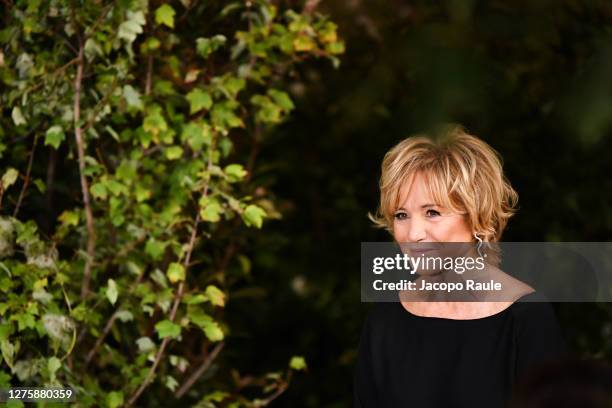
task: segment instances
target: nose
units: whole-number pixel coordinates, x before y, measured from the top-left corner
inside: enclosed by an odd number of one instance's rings
[[[407,220],[396,226],[395,231],[396,240],[399,242],[409,243],[414,242],[421,242],[426,241],[427,236],[427,232],[426,225],[424,220],[419,219],[419,217],[413,217],[411,220]]]
[[[420,242],[426,240],[426,230],[424,222],[418,217],[413,217],[408,224],[407,239],[408,237],[409,242]]]

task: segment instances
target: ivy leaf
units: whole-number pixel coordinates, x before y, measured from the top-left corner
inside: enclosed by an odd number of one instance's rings
[[[176,338],[180,335],[181,331],[181,327],[167,319],[157,323],[155,326],[155,330],[156,330],[160,339],[166,338],[167,337]]]
[[[66,210],[57,218],[62,222],[62,225],[69,226],[78,226],[79,220],[79,214],[80,213],[72,211]]]
[[[223,210],[219,202],[214,199],[203,197],[199,201],[200,207],[200,215],[202,220],[215,223],[220,221],[221,217],[220,216]]]
[[[133,108],[137,110],[143,110],[143,104],[140,93],[136,89],[130,85],[125,85],[123,88],[123,95],[128,105],[128,107]]]
[[[208,58],[209,55],[221,46],[226,43],[226,37],[222,35],[216,35],[211,38],[198,38],[196,41],[196,50],[199,55],[204,58]]]
[[[169,375],[167,375],[164,382],[165,386],[172,391],[174,391],[178,385],[178,383],[175,378]]]
[[[294,39],[293,44],[295,51],[301,52],[305,52],[310,51],[316,48],[316,44],[315,43],[310,37],[304,35],[300,35]]]
[[[266,215],[265,211],[260,207],[256,205],[250,204],[252,205],[248,205],[241,215],[241,216],[246,226],[252,227],[261,228],[263,221],[263,219]]]
[[[62,127],[59,125],[54,125],[47,130],[46,133],[44,145],[49,145],[53,147],[57,150],[60,145],[65,139],[65,134]]]
[[[186,141],[193,150],[196,151],[200,150],[204,144],[210,144],[212,137],[210,126],[208,124],[200,122],[191,122],[186,125],[183,129],[181,135],[181,141],[184,142]]]
[[[18,126],[26,124],[27,122],[24,117],[19,107],[13,107],[11,116],[15,125]]]
[[[326,45],[325,50],[331,54],[341,54],[345,52],[345,45],[343,41],[337,41],[339,42],[334,42]]]
[[[300,356],[293,356],[290,361],[289,366],[292,370],[302,371],[307,369],[307,366],[304,357]]]
[[[4,190],[5,190],[10,186],[16,182],[18,176],[18,172],[17,170],[13,168],[8,168],[2,177],[1,181],[1,185]]]
[[[179,263],[174,262],[170,264],[166,274],[171,283],[174,283],[185,280],[185,269],[183,265]]]
[[[211,319],[210,321],[206,321],[203,326],[204,333],[209,340],[214,342],[223,340],[224,334],[220,327],[218,323]]]
[[[118,319],[122,322],[128,322],[133,320],[133,315],[130,311],[126,310],[121,310],[115,313]]]
[[[293,110],[295,106],[287,93],[273,89],[269,89],[268,93],[276,103],[278,105],[286,112]]]
[[[168,125],[165,119],[159,106],[152,106],[143,121],[143,130],[149,133],[154,136],[158,135],[162,132],[168,131]]]
[[[239,91],[241,91],[246,86],[246,82],[243,78],[235,77],[230,77],[225,81],[224,86],[233,98],[234,97],[235,97]]]
[[[204,332],[207,338],[211,341],[218,341],[223,340],[224,334],[219,325],[212,317],[201,310],[196,308],[189,310],[189,317],[193,323],[200,327]]]
[[[158,8],[155,12],[155,19],[156,23],[165,25],[171,28],[174,28],[174,17],[176,13],[174,9],[168,4],[164,4]]]
[[[154,349],[155,349],[155,345],[152,340],[148,337],[142,337],[136,340],[136,342],[139,350],[139,352],[143,353],[148,352]]]
[[[183,155],[183,148],[179,146],[171,146],[165,150],[165,155],[168,160],[175,160],[179,158]]]
[[[112,305],[116,303],[118,296],[118,289],[116,283],[113,279],[109,279],[107,283],[106,294],[107,298]]]
[[[54,381],[56,377],[56,373],[62,365],[60,359],[54,356],[47,360],[47,367],[51,381]]]
[[[205,290],[206,297],[208,298],[213,305],[223,307],[225,306],[225,295],[220,289],[213,285],[208,285]]]
[[[212,105],[212,99],[209,93],[202,90],[197,87],[190,92],[186,96],[186,97],[190,104],[190,114],[193,114],[203,109],[209,110]]]
[[[105,183],[101,182],[99,182],[94,184],[90,186],[90,191],[93,197],[96,198],[104,200],[108,197],[108,192],[106,188]]]
[[[107,394],[106,399],[107,404],[108,408],[117,408],[123,405],[124,403],[124,397],[123,392],[119,391],[112,391]]]
[[[150,237],[145,246],[145,253],[151,256],[152,260],[159,260],[165,251],[166,243],[161,241],[155,240],[157,239]]]
[[[243,167],[242,165],[238,164],[231,164],[227,166],[226,166],[224,170],[224,172],[228,178],[230,182],[237,182],[241,180],[246,176],[247,172]]]
[[[135,40],[137,36],[143,32],[143,27],[146,22],[143,11],[139,11],[133,12],[128,9],[127,13],[127,20],[123,22],[119,25],[118,34],[118,38],[126,40],[127,44],[132,44]]]

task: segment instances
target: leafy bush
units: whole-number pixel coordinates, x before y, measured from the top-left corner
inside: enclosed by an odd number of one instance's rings
[[[265,219],[279,218],[272,194],[259,186],[253,176],[261,141],[295,109],[287,90],[296,65],[313,58],[328,58],[336,67],[344,46],[336,33],[336,25],[315,11],[316,2],[308,2],[299,12],[280,8],[271,1],[219,2],[80,1],[8,1],[3,7],[4,28],[0,32],[0,104],[3,114],[0,120],[0,211],[0,339],[1,359],[0,386],[70,386],[77,391],[77,406],[167,406],[172,399],[187,395],[200,406],[265,406],[286,390],[294,370],[306,370],[305,359],[294,355],[287,367],[259,377],[244,375],[223,362],[224,347],[233,330],[224,319],[224,308],[238,286],[244,293],[253,282],[246,244]],[[229,259],[237,259],[241,269],[228,269]]]

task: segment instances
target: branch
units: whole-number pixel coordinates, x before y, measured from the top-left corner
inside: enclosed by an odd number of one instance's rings
[[[13,214],[13,218],[17,217],[21,204],[26,190],[29,185],[32,166],[35,151],[38,140],[38,133],[35,134],[33,146],[31,151],[27,169],[24,182],[15,208]]]
[[[84,366],[87,367],[103,343],[106,337],[112,328],[114,324],[118,317],[118,311],[122,309],[123,303],[122,303],[113,314],[105,326],[102,333],[98,338],[94,346],[90,351],[87,356],[85,361]],[[131,294],[142,280],[144,273],[144,268],[136,280],[131,286],[127,294]]]
[[[224,342],[219,342],[215,347],[206,357],[202,364],[195,370],[185,382],[177,391],[175,394],[175,398],[181,398],[193,385],[206,371],[210,366],[219,353],[224,347]]]
[[[147,58],[147,70],[145,88],[145,95],[148,95],[147,96],[151,94],[152,81],[153,59],[153,55],[152,55],[149,50],[149,54]]]
[[[285,392],[289,385],[292,376],[292,372],[290,369],[287,375],[287,379],[281,383],[276,391],[271,395],[268,398],[261,400],[259,406],[265,406],[269,405],[272,401],[279,397],[281,394]]]
[[[92,114],[90,118],[83,128],[82,133],[87,132],[94,124],[97,116],[103,108],[108,100],[112,95],[118,86],[118,82],[116,78],[115,78],[111,87],[103,96],[92,110]]]
[[[130,398],[126,405],[128,407],[132,406],[152,380],[156,370],[164,354],[166,348],[171,338],[166,336],[163,340],[157,353],[153,364],[142,384]],[[183,264],[187,270],[190,263],[192,253],[195,243],[197,233],[197,229],[201,219],[199,209],[198,209],[191,233],[186,256]],[[179,285],[177,293],[175,297],[169,317],[170,322],[174,322],[178,308],[182,298],[185,287],[185,281],[181,281]],[[210,177],[210,172],[212,165],[212,159],[215,147],[215,139],[213,135],[213,139],[209,151],[207,169],[208,167],[208,178],[203,189],[202,197],[207,197],[209,191]]]
[[[82,193],[86,216],[87,234],[87,254],[81,290],[81,298],[85,299],[89,291],[92,265],[95,252],[95,242],[96,240],[93,215],[90,200],[88,182],[85,176],[85,148],[80,120],[81,106],[81,91],[84,63],[84,46],[81,41],[77,61],[77,71],[74,86],[75,91],[74,102],[74,116],[75,136],[77,147],[81,189]]]

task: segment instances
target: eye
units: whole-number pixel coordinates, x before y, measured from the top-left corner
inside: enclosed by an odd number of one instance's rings
[[[394,218],[399,221],[404,220],[407,218],[407,214],[404,212],[398,212],[394,214]]]
[[[440,212],[437,211],[432,209],[428,209],[426,212],[426,216],[430,218],[431,218],[435,217],[440,216]]]

